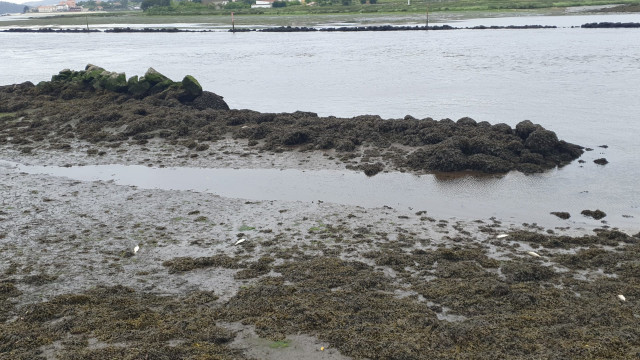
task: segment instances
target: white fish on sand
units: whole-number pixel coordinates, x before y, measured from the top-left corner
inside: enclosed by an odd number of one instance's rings
[[[499,239],[504,238],[510,236],[507,234],[500,234],[495,237]]]
[[[246,241],[246,239],[244,238],[239,239],[238,241],[236,241],[235,245],[238,245]]]
[[[619,297],[617,298],[624,302],[625,300],[626,302],[626,299],[624,295],[620,294],[616,296]]]
[[[136,245],[133,250],[133,253],[136,254],[139,250],[140,249],[139,245]]]
[[[542,256],[537,253],[532,251],[528,251],[527,254],[528,254],[535,257],[540,257]]]

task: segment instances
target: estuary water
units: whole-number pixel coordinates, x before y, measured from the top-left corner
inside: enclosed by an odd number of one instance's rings
[[[457,119],[466,116],[482,121],[514,125],[526,118],[556,132],[559,138],[594,149],[583,156],[584,164],[577,163],[540,175],[526,176],[518,174],[487,180],[470,178],[445,181],[426,180],[435,185],[423,190],[445,198],[452,195],[445,188],[473,189],[470,195],[494,203],[493,207],[517,202],[522,208],[558,210],[599,208],[611,215],[604,219],[627,228],[636,228],[640,215],[640,142],[636,141],[640,130],[640,29],[586,29],[566,27],[588,22],[640,22],[640,15],[555,16],[538,19],[506,18],[465,20],[457,26],[528,24],[559,25],[559,29],[519,30],[477,30],[340,33],[174,33],[115,34],[103,33],[79,34],[30,34],[0,33],[1,63],[0,84],[47,80],[62,68],[83,69],[87,62],[131,75],[142,75],[150,66],[177,81],[188,74],[195,76],[205,89],[222,95],[232,108],[248,108],[265,112],[313,111],[321,115],[350,116],[374,113],[385,118],[400,118],[406,116]],[[500,196],[499,188],[526,188],[516,198],[512,191]],[[610,163],[605,166],[595,165],[592,160],[606,157]]]

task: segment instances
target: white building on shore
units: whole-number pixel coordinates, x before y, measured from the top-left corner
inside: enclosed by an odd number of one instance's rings
[[[251,6],[251,8],[271,8],[275,0],[256,0],[256,3]]]

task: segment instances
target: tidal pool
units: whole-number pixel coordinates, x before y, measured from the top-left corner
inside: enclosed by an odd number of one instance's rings
[[[26,165],[0,160],[0,166],[30,174],[44,174],[84,181],[112,181],[120,185],[154,189],[206,192],[225,197],[252,200],[268,200],[309,202],[320,201],[371,208],[387,206],[410,211],[427,211],[428,216],[465,220],[488,219],[492,217],[514,224],[533,223],[546,227],[566,227],[591,229],[604,225],[634,231],[640,214],[640,199],[624,195],[590,180],[590,176],[577,176],[574,171],[580,167],[550,171],[543,174],[527,175],[517,172],[496,176],[480,176],[467,174],[449,175],[418,175],[395,172],[379,174],[369,178],[362,173],[345,170],[249,169],[172,167],[158,168],[137,165],[93,165],[66,167]],[[600,209],[608,213],[603,222],[581,216],[580,211]],[[553,211],[565,211],[571,214],[570,220],[561,220],[549,213]],[[561,189],[556,188],[559,183],[564,184]]]

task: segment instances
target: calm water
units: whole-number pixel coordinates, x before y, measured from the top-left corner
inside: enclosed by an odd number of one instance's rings
[[[580,211],[586,208],[595,209],[602,204],[601,197],[607,197],[607,221],[610,225],[633,231],[637,231],[635,218],[624,217],[632,213],[640,216],[638,205],[625,196],[607,188],[602,188],[588,180],[556,171],[534,176],[528,176],[515,172],[502,176],[443,178],[427,175],[418,176],[404,173],[383,173],[370,178],[359,172],[332,170],[306,171],[291,169],[244,169],[152,168],[144,166],[107,165],[67,167],[45,166],[29,166],[0,160],[0,166],[19,172],[60,176],[83,181],[113,181],[121,185],[130,185],[148,189],[187,190],[213,193],[221,196],[254,200],[277,200],[310,202],[320,200],[327,202],[368,207],[390,206],[398,209],[415,211],[426,210],[430,215],[440,218],[453,218],[470,220],[494,217],[517,224],[534,222],[545,227],[565,226],[580,227],[588,229],[600,226],[601,222],[580,216]],[[549,213],[560,210],[571,212],[572,218],[567,221],[559,219]],[[555,184],[559,181],[580,191],[556,191]]]
[[[1,57],[0,84],[46,80],[63,68],[82,69],[88,62],[130,75],[141,75],[151,66],[177,81],[187,74],[193,74],[206,89],[222,95],[231,107],[273,112],[303,110],[317,112],[322,115],[351,116],[362,114],[378,114],[386,118],[397,118],[410,114],[416,117],[457,118],[469,116],[479,121],[504,122],[513,125],[525,118],[558,132],[560,138],[596,149],[583,157],[587,162],[582,166],[577,163],[538,177],[512,175],[490,182],[471,179],[435,183],[428,190],[439,196],[450,196],[445,188],[472,189],[467,198],[486,196],[498,205],[516,202],[537,209],[544,203],[552,210],[571,208],[600,208],[627,223],[640,220],[640,188],[636,183],[640,175],[640,143],[636,140],[640,129],[640,50],[638,29],[561,29],[528,30],[353,33],[291,33],[101,34],[0,34]],[[540,19],[509,18],[469,20],[459,26],[530,23],[568,26],[600,21],[640,21],[640,15],[599,15],[595,16],[557,16]],[[501,195],[495,188],[527,187],[521,196]],[[606,157],[611,163],[601,168],[591,162],[597,157]],[[597,148],[603,144],[609,145],[608,149]],[[620,215],[636,216],[630,220]]]

